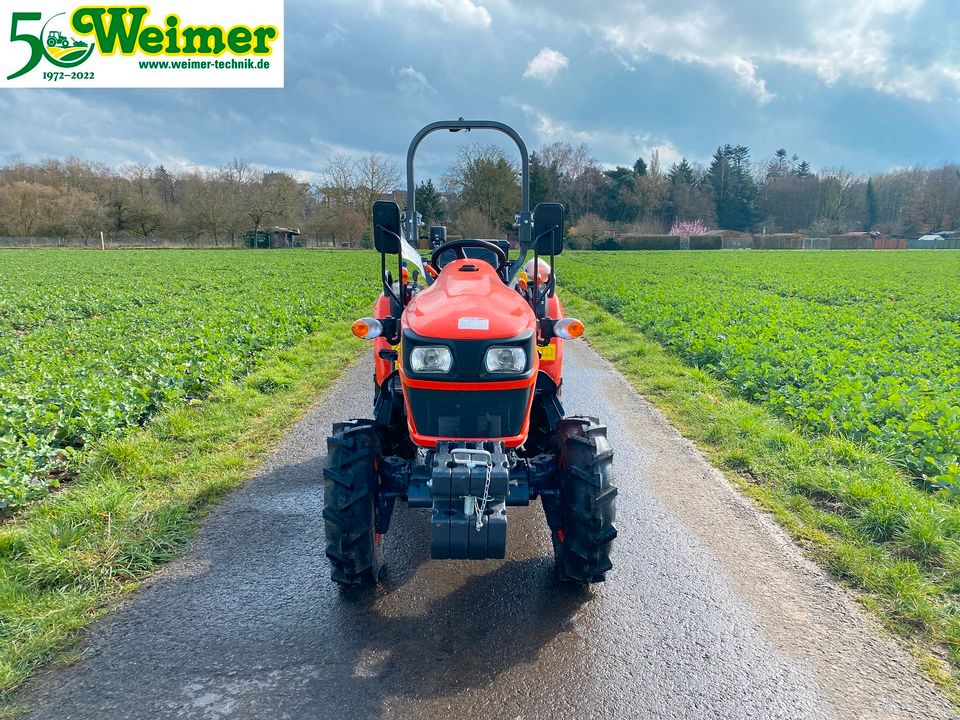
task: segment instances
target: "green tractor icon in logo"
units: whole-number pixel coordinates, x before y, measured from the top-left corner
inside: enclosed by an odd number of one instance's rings
[[[72,42],[59,30],[51,30],[48,34],[46,41],[47,46],[52,48],[53,47],[58,46],[62,48],[75,47],[81,47],[85,48],[88,44],[84,41],[73,39]]]
[[[59,67],[66,68],[72,68],[78,66],[89,58],[94,48],[86,42],[69,37],[62,29],[47,29],[51,22],[66,14],[62,13],[45,22],[40,36],[45,38],[44,54],[50,62]]]

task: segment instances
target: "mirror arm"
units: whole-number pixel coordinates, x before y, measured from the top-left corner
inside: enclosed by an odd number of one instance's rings
[[[401,236],[394,232],[390,229],[383,225],[379,224],[375,226],[375,229],[378,229],[390,235],[396,239],[398,243],[401,242]]]
[[[386,260],[386,255],[381,252],[381,276],[382,286],[385,294],[397,302],[402,307],[403,306],[400,298],[397,293],[396,294],[387,279]],[[402,283],[402,274],[400,280]]]
[[[560,228],[558,225],[554,225],[554,226],[546,230],[538,235],[534,240],[534,245],[539,242],[539,240],[548,235],[553,233]]]
[[[536,248],[536,243],[534,243],[534,250],[533,265],[534,269],[533,282],[533,289],[531,297],[533,310],[538,319],[540,318],[539,305],[540,307],[539,294],[539,254]]]
[[[534,244],[531,239],[533,223],[533,213],[525,209],[520,212],[519,237],[519,246],[520,254],[516,261],[512,264],[507,284],[511,289],[515,287],[517,283],[517,276],[525,260],[530,249]]]
[[[396,300],[402,311],[405,306],[404,300],[406,293],[402,278],[402,274],[403,262],[402,253],[398,253],[398,273],[397,280],[398,282],[399,294],[394,292],[392,288],[388,286],[386,279],[385,254],[381,253],[383,284],[385,289],[394,300]],[[393,237],[402,245],[402,237],[385,226],[379,224],[374,227]]]
[[[399,296],[399,303],[401,314],[405,306],[406,290],[406,285],[403,280],[403,257],[402,252],[398,254],[398,277],[397,277]]]
[[[539,313],[540,306],[548,296],[552,296],[555,289],[556,275],[554,267],[555,263],[555,254],[551,251],[550,258],[551,273],[550,279],[544,286],[542,294],[540,291],[540,285],[538,280],[539,274],[539,255],[536,250],[537,243],[549,234],[552,234],[559,229],[559,225],[555,225],[539,234],[533,241],[534,253],[534,275],[533,308],[535,313]]]

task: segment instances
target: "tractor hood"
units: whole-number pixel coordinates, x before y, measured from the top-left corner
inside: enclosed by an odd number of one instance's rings
[[[403,313],[402,328],[408,329],[422,337],[445,339],[482,339],[513,338],[536,328],[536,319],[532,310],[518,292],[507,287],[490,264],[480,259],[458,259],[447,264],[433,284],[416,295]]]

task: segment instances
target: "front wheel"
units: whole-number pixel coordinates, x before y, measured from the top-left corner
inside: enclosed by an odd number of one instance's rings
[[[606,438],[606,427],[599,425],[595,419],[582,417],[563,418],[556,440],[560,464],[560,492],[555,523],[558,527],[551,527],[557,573],[559,580],[586,583],[602,582],[612,566],[610,554],[617,531],[615,524],[617,488],[613,485],[611,469],[613,453]]]
[[[382,561],[382,549],[376,534],[376,497],[378,485],[376,463],[380,453],[380,444],[377,430],[369,419],[334,424],[333,433],[328,439],[328,462],[324,472],[324,506],[323,515],[325,527],[326,555],[330,561],[332,570],[331,577],[337,583],[348,586],[374,585],[378,580]]]

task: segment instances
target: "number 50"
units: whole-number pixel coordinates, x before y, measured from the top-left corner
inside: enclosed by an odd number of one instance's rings
[[[41,19],[41,14],[32,12],[15,12],[12,14],[11,37],[11,42],[22,41],[26,42],[30,45],[32,54],[30,58],[23,68],[6,78],[11,80],[21,76],[28,72],[37,66],[43,56],[43,46],[40,38],[35,36],[24,33],[18,34],[17,29],[19,21],[37,21]]]

